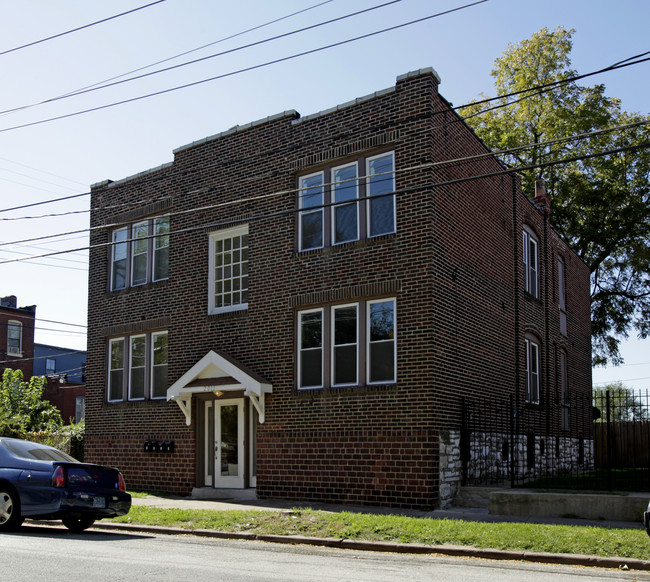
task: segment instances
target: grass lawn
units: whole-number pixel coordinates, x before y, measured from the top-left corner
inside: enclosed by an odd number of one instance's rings
[[[198,510],[165,509],[134,505],[128,515],[111,520],[116,522],[176,527],[188,529],[209,529],[227,532],[250,532],[260,534],[312,536],[327,538],[440,545],[446,544],[521,551],[580,554],[628,558],[647,559],[650,555],[650,539],[644,530],[616,529],[593,527],[512,523],[486,523],[458,520],[419,518],[390,515],[361,514],[350,512],[328,512],[309,509],[295,509],[290,511]]]

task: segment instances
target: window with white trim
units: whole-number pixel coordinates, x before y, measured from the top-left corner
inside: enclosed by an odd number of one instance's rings
[[[299,389],[396,383],[396,336],[395,299],[391,298],[322,307],[300,311],[297,318],[298,334],[298,360],[297,381]]]
[[[7,325],[7,354],[13,356],[22,356],[22,351],[23,325],[22,322],[10,320]]]
[[[532,339],[525,338],[525,354],[526,390],[525,399],[527,403],[535,404],[539,404],[540,400],[540,351],[539,344]]]
[[[530,231],[523,229],[523,246],[524,284],[524,290],[534,297],[539,297],[538,256],[538,244],[536,239]]]
[[[560,257],[558,257],[558,296],[559,302],[560,324],[560,332],[566,337],[568,336],[567,317],[566,292],[566,272],[564,260]]]
[[[388,152],[308,174],[299,178],[298,214],[298,232],[299,250],[311,250],[391,233],[396,231],[394,153]],[[365,171],[365,178],[359,177]]]
[[[56,373],[56,360],[52,358],[46,358],[45,367],[45,374],[48,375],[52,375]]]
[[[208,310],[211,314],[248,309],[248,304],[249,249],[248,240],[248,225],[244,225],[210,234],[209,241],[210,246],[209,259],[209,299]]]
[[[151,332],[110,339],[108,347],[108,364],[107,397],[108,402],[137,401],[166,398],[168,356],[167,331]]]
[[[169,275],[169,239],[170,225],[169,216],[163,216],[139,221],[112,231],[111,262],[111,291],[120,290],[125,288],[168,279]]]

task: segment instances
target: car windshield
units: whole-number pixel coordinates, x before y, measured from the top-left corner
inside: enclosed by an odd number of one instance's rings
[[[78,462],[77,460],[63,452],[48,446],[21,440],[8,440],[1,440],[2,445],[8,450],[15,455],[28,460],[56,461],[61,462]]]

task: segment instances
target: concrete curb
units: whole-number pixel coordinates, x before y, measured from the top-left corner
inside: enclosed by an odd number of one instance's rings
[[[365,551],[419,554],[433,554],[457,557],[467,557],[498,560],[518,561],[615,569],[650,571],[650,561],[646,560],[581,555],[489,549],[461,546],[446,545],[432,546],[420,544],[403,544],[391,542],[374,542],[343,539],[257,534],[250,532],[224,532],[215,530],[172,528],[168,527],[113,523],[95,523],[91,529],[117,530],[170,535],[189,535],[222,539],[258,541],[296,545],[307,545]]]

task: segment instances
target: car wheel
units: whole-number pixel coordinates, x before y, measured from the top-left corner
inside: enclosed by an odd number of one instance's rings
[[[63,524],[71,531],[75,533],[79,533],[92,526],[95,520],[91,518],[85,517],[78,518],[74,517],[63,517],[62,520]]]
[[[19,527],[23,520],[20,514],[20,502],[17,493],[12,489],[0,485],[0,530],[10,530]]]

